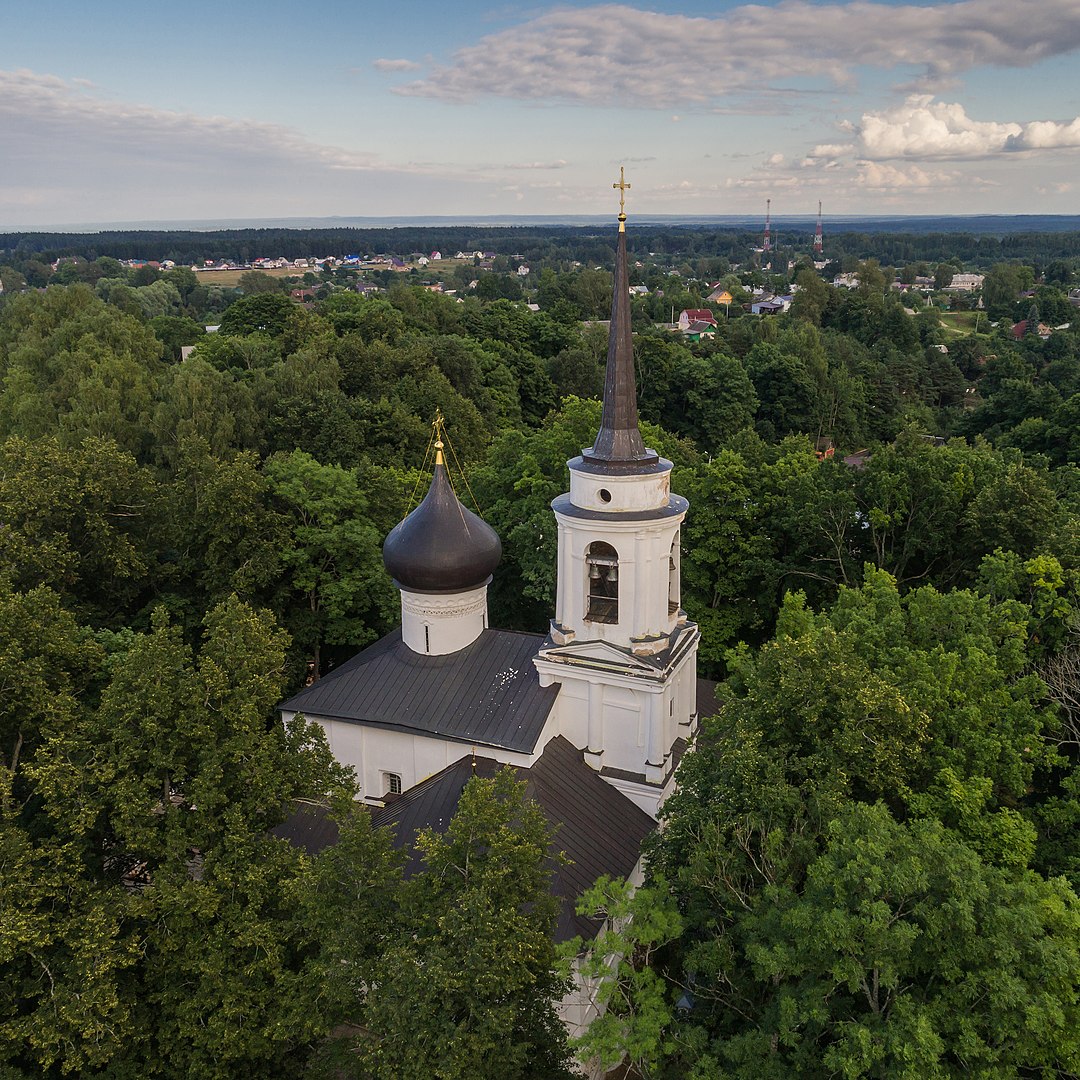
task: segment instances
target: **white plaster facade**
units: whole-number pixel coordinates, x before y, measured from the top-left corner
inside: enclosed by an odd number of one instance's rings
[[[487,582],[477,588],[454,594],[415,592],[401,588],[402,637],[406,645],[414,652],[431,655],[444,655],[459,651],[475,641],[487,626]]]
[[[440,737],[312,715],[309,719],[318,723],[325,733],[331,750],[338,761],[354,770],[363,801],[380,805],[388,792],[387,775],[393,774],[401,778],[401,791],[406,791],[472,752],[508,765],[528,768],[534,764],[548,741],[559,733],[554,713],[538,740],[534,751],[527,754]],[[296,714],[284,712],[283,720],[289,724]]]
[[[632,801],[655,817],[673,772],[673,747],[677,740],[691,737],[696,716],[696,656],[699,634],[681,607],[679,531],[689,503],[670,492],[670,463],[662,459],[635,471],[590,467],[580,458],[570,461],[570,494],[552,503],[558,526],[557,599],[549,646],[541,649],[535,661],[542,685],[560,684],[556,708],[560,733],[586,752],[586,761]],[[617,571],[617,594],[599,617],[590,598],[593,551],[604,552],[603,572]]]

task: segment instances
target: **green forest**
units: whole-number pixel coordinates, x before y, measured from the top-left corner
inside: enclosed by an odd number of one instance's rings
[[[274,704],[398,624],[398,596],[381,563],[381,540],[415,503],[436,410],[446,417],[455,483],[500,535],[505,552],[491,589],[491,625],[542,632],[553,609],[556,533],[549,502],[567,488],[566,461],[592,442],[599,420],[612,283],[574,236],[550,239],[563,249],[521,286],[509,272],[458,298],[406,283],[363,297],[329,274],[313,303],[249,279],[247,290],[204,285],[191,270],[125,269],[120,249],[53,267],[27,246],[3,256],[0,335],[0,1078],[553,1078],[575,1076],[574,1053],[654,1079],[1065,1077],[1080,1075],[1080,332],[1068,294],[1079,278],[1080,236],[1061,233],[984,261],[944,237],[850,240],[858,287],[839,290],[804,263],[790,312],[766,319],[719,307],[716,337],[693,342],[656,325],[668,307],[703,299],[693,260],[729,273],[728,251],[682,245],[690,275],[643,264],[653,294],[633,301],[639,406],[646,442],[673,461],[672,488],[691,502],[682,535],[683,606],[701,629],[700,674],[718,681],[719,713],[704,719],[651,845],[645,887],[601,880],[580,909],[612,919],[602,942],[555,949],[546,822],[508,773],[472,782],[447,833],[421,835],[419,871],[405,879],[402,856],[353,802],[356,792],[315,726],[282,728]],[[880,266],[952,259],[986,269],[980,308],[955,317],[891,291]],[[607,1011],[572,1048],[554,1012],[572,961],[606,979]],[[313,858],[271,832],[300,802],[331,805],[341,840]]]

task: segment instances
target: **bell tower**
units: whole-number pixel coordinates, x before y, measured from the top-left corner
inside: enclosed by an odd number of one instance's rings
[[[534,661],[543,685],[559,682],[558,714],[561,733],[586,751],[586,760],[607,780],[653,816],[670,784],[676,762],[678,741],[690,737],[696,717],[696,660],[699,632],[680,607],[680,527],[688,508],[687,500],[670,492],[671,463],[644,445],[638,422],[629,298],[624,201],[627,184],[620,169],[620,208],[610,332],[601,424],[593,445],[568,462],[571,489],[551,503],[558,527],[557,606],[547,639]]]

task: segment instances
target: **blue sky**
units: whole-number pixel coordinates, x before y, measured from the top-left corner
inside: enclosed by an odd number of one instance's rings
[[[340,2],[183,3],[40,0],[37,5],[5,5],[0,45],[0,228],[115,222],[283,217],[604,213],[612,210],[611,182],[626,163],[630,214],[756,213],[771,196],[774,214],[813,214],[820,198],[827,214],[958,213],[1077,213],[1080,192],[1080,0],[967,0],[905,4],[883,0],[625,4],[375,3]]]

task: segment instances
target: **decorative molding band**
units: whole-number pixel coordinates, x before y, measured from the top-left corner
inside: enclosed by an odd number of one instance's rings
[[[403,612],[413,616],[444,619],[465,617],[482,613],[486,608],[486,588],[478,593],[467,594],[463,597],[459,594],[440,599],[427,595],[420,597],[403,591],[401,595]]]

